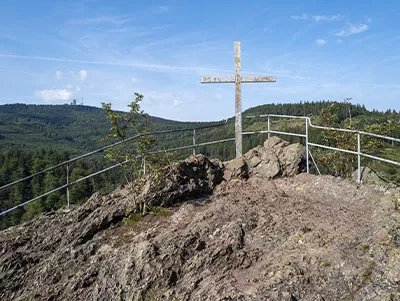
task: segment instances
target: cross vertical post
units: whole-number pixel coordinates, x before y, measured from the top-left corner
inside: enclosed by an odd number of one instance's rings
[[[236,153],[236,157],[242,157],[242,121],[241,114],[242,110],[241,97],[241,56],[240,41],[236,41],[234,44],[235,54],[235,135],[236,147],[235,145]]]
[[[201,83],[235,83],[235,142],[236,158],[241,157],[242,155],[242,118],[241,114],[242,112],[241,89],[241,84],[244,83],[272,82],[276,82],[275,76],[241,76],[241,54],[240,41],[235,41],[234,44],[235,76],[213,77],[201,77]]]

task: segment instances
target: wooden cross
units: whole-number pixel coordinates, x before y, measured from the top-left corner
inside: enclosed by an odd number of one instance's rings
[[[241,112],[242,108],[241,99],[241,83],[269,82],[276,82],[275,76],[241,76],[241,66],[240,41],[234,42],[235,62],[235,76],[215,77],[201,77],[201,83],[235,83],[235,131],[236,153],[237,158],[242,156],[242,123]]]

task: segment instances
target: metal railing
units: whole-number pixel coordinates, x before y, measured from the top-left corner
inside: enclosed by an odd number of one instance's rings
[[[25,206],[34,201],[63,189],[67,189],[67,206],[70,207],[69,192],[69,187],[80,182],[105,172],[128,163],[130,160],[124,161],[98,171],[73,181],[69,181],[69,168],[70,164],[79,160],[99,153],[127,142],[140,139],[141,137],[157,135],[162,135],[174,133],[192,132],[193,138],[193,144],[189,145],[175,147],[153,151],[148,154],[155,154],[163,152],[169,152],[187,149],[192,149],[192,153],[195,154],[197,147],[227,142],[236,140],[235,138],[231,138],[206,142],[200,143],[196,143],[196,130],[200,130],[214,128],[223,126],[227,124],[227,120],[222,123],[192,128],[168,130],[142,133],[103,147],[97,149],[66,161],[60,163],[20,179],[6,184],[0,187],[0,190],[7,188],[45,173],[56,169],[60,167],[66,166],[66,184],[60,186],[33,198],[1,212],[0,211],[0,216],[4,215],[21,207]]]
[[[268,138],[270,137],[270,133],[280,134],[299,137],[305,138],[306,149],[307,157],[306,155],[307,173],[309,173],[309,157],[311,157],[317,169],[318,173],[320,173],[319,169],[309,150],[309,146],[317,147],[337,151],[357,155],[357,167],[358,165],[357,183],[361,183],[361,156],[368,158],[395,165],[400,167],[400,162],[395,161],[368,154],[361,151],[361,137],[366,136],[378,138],[394,142],[400,142],[400,139],[392,137],[362,131],[330,127],[320,126],[312,124],[310,117],[304,116],[279,115],[273,114],[265,114],[267,115],[247,116],[247,118],[267,118],[267,131],[245,132],[242,134],[268,133]],[[357,135],[357,151],[345,149],[309,142],[309,127],[317,129],[333,131],[352,133]],[[301,119],[305,120],[305,134],[299,134],[287,132],[274,131],[270,129],[271,117],[280,118]]]
[[[299,137],[305,139],[306,155],[306,169],[308,174],[310,171],[310,164],[309,159],[311,158],[315,166],[318,173],[321,174],[319,169],[308,147],[311,146],[357,155],[358,167],[357,183],[361,183],[361,156],[395,165],[400,167],[400,162],[395,161],[367,154],[361,151],[361,136],[369,136],[400,143],[400,139],[372,133],[354,130],[335,128],[313,125],[311,121],[310,117],[272,114],[265,115],[247,116],[244,118],[267,118],[267,130],[253,131],[242,132],[242,135],[263,134],[268,134],[268,139],[273,134],[285,135]],[[227,122],[216,124],[193,128],[142,133],[118,142],[103,147],[66,161],[10,183],[4,185],[0,187],[1,190],[32,178],[60,167],[66,166],[67,178],[65,184],[1,212],[0,216],[4,215],[41,198],[63,189],[67,189],[67,206],[69,207],[70,203],[69,196],[69,187],[80,182],[125,164],[129,162],[129,160],[116,164],[73,181],[69,181],[69,164],[84,158],[88,157],[132,140],[136,140],[142,137],[152,135],[158,135],[183,132],[192,132],[192,144],[154,151],[149,154],[156,154],[162,152],[168,152],[182,150],[191,148],[194,156],[198,147],[233,141],[236,138],[230,138],[205,142],[201,143],[196,143],[196,130],[220,127],[226,125]],[[333,147],[315,143],[309,141],[309,132],[310,128],[333,131],[345,132],[352,133],[357,135],[357,151]],[[271,127],[271,118],[302,119],[305,123],[305,133],[303,134],[273,130]]]

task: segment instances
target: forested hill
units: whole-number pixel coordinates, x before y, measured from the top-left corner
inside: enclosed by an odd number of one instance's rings
[[[0,105],[0,147],[2,150],[9,149],[26,149],[51,148],[60,151],[66,151],[72,154],[81,154],[101,146],[106,142],[101,142],[101,137],[109,133],[110,124],[106,117],[105,111],[99,108],[79,105],[37,105],[15,104],[9,104],[7,105]],[[150,116],[151,131],[199,126],[206,123],[190,122],[179,122]]]
[[[359,116],[366,117],[371,120],[380,120],[382,121],[388,119],[388,116],[392,117],[399,116],[396,110],[389,109],[385,112],[375,111],[377,110],[369,111],[364,105],[356,104],[356,105],[344,102],[326,101],[310,102],[306,102],[279,104],[267,104],[254,107],[247,110],[245,115],[274,114],[280,114],[302,116],[318,116],[322,110],[332,105],[335,107],[334,110],[338,124],[350,116],[355,117]]]
[[[41,105],[9,104],[0,106],[0,146],[1,150],[12,149],[25,149],[50,148],[60,151],[66,151],[71,154],[81,154],[101,146],[106,142],[101,142],[101,137],[109,132],[110,124],[106,119],[104,110],[95,107],[76,105]],[[377,123],[384,122],[390,118],[399,119],[399,114],[393,109],[386,112],[368,111],[364,106],[325,101],[318,102],[305,102],[290,104],[268,104],[255,107],[244,112],[243,116],[266,114],[283,114],[305,116],[317,116],[322,109],[334,104],[336,122],[339,126],[350,115],[354,118],[358,118],[364,123]],[[208,123],[202,122],[179,122],[150,116],[150,129],[154,131],[201,126]],[[216,138],[229,135],[233,129],[215,129]],[[244,126],[254,123],[245,119]]]

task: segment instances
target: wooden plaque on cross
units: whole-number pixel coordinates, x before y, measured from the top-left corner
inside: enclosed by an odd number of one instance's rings
[[[201,83],[235,83],[235,135],[236,153],[236,157],[242,157],[242,122],[241,113],[242,109],[241,98],[241,83],[273,82],[276,82],[276,76],[241,76],[241,56],[240,41],[234,42],[235,64],[235,76],[215,77],[201,77]]]

